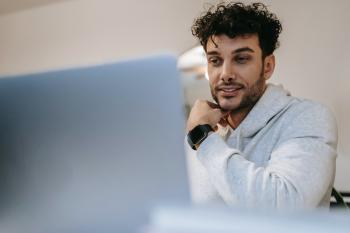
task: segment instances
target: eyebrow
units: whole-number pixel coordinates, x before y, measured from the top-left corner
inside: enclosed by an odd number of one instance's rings
[[[248,52],[254,53],[254,50],[248,47],[242,47],[244,48],[240,48],[233,51],[232,53]]]
[[[233,51],[232,50],[232,54],[234,54],[242,52],[249,52],[254,53],[254,50],[248,47],[241,47],[243,48],[239,48]],[[219,53],[220,52],[214,50],[212,51],[207,52],[207,55],[218,55]]]

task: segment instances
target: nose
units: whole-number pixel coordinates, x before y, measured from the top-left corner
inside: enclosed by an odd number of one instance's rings
[[[236,78],[235,74],[235,70],[232,64],[233,63],[225,62],[224,63],[222,67],[221,80],[225,82],[229,82],[235,79]]]

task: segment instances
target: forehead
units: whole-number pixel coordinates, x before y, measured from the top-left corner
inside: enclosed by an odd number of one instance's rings
[[[222,34],[224,35],[215,35],[209,38],[207,42],[207,47],[206,45],[207,52],[212,51],[229,51],[230,52],[237,49],[245,47],[249,47],[250,48],[256,52],[261,52],[258,36],[255,34],[241,36],[237,36],[233,38],[227,37],[229,36]]]

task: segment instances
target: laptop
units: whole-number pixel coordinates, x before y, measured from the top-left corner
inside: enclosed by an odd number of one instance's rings
[[[184,150],[184,109],[179,74],[176,68],[176,58],[169,54],[107,64],[11,77],[0,78],[0,232],[44,232],[120,232],[125,233],[142,231],[142,226],[148,222],[149,210],[160,203],[189,203],[189,195]]]

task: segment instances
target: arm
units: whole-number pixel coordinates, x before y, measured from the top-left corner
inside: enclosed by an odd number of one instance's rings
[[[294,120],[285,131],[283,141],[271,154],[271,158],[265,166],[258,166],[254,163],[246,160],[244,154],[238,150],[230,147],[216,134],[210,135],[201,145],[198,150],[197,157],[201,163],[206,169],[213,184],[220,195],[228,204],[235,204],[240,203],[246,206],[265,206],[281,208],[301,208],[316,207],[319,203],[332,182],[335,170],[336,144],[336,125],[330,113],[324,109],[320,116],[316,120],[313,113],[303,113]],[[306,122],[307,126],[301,128],[300,125]],[[301,129],[296,131],[297,128]]]

